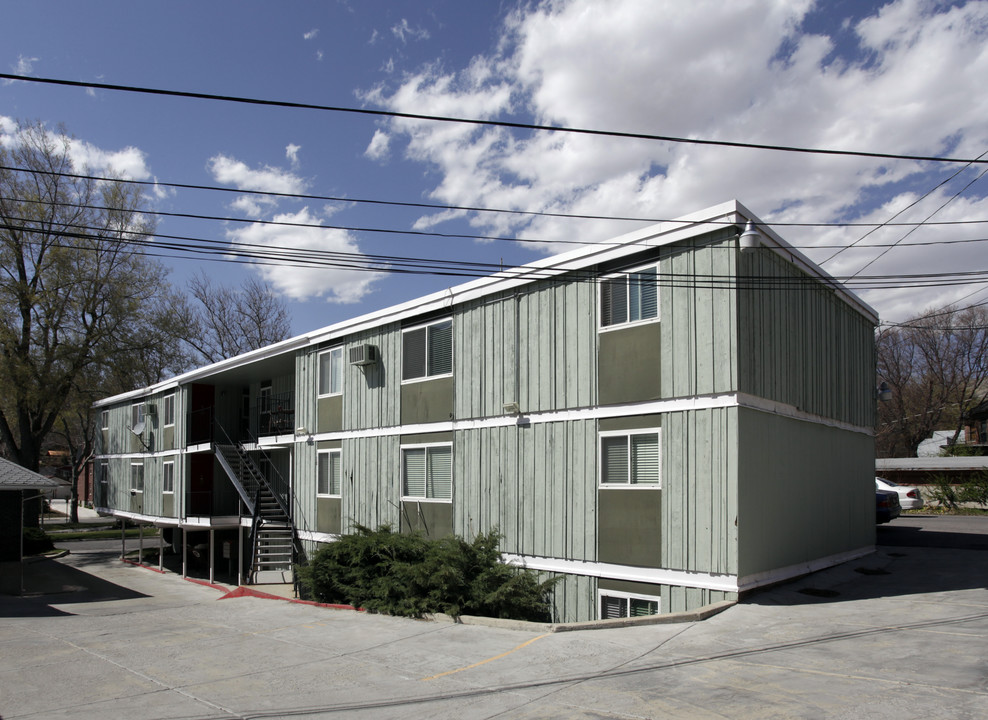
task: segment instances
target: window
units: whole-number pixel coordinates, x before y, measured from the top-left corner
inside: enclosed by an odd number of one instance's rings
[[[626,323],[658,319],[657,265],[602,280],[600,284],[600,323],[603,328]]]
[[[600,598],[600,619],[631,618],[659,614],[659,598],[647,596],[633,596],[622,593],[610,591],[601,591]]]
[[[624,485],[646,485],[650,487],[661,487],[660,466],[660,453],[659,430],[650,430],[631,434],[610,434],[601,436],[600,483],[607,486]]]
[[[100,473],[99,477],[100,483],[104,486],[108,484],[109,480],[109,463],[105,461],[100,461]]]
[[[138,492],[143,492],[144,488],[144,466],[140,463],[135,463],[131,465],[131,477],[130,490]]]
[[[109,429],[109,410],[105,409],[101,411],[101,429],[105,430]]]
[[[320,451],[318,455],[317,476],[317,495],[326,496],[339,496],[341,492],[341,450],[331,450],[329,451]]]
[[[163,465],[163,470],[162,489],[163,493],[169,494],[174,493],[174,462],[165,462]]]
[[[138,403],[131,406],[131,428],[136,429],[140,423],[144,423],[145,416],[144,412],[145,408],[144,403]]]
[[[402,380],[409,380],[444,375],[452,373],[452,320],[448,319],[443,321],[405,331],[402,340]]]
[[[434,500],[451,500],[452,480],[452,445],[402,448],[402,496],[408,498]]]
[[[319,354],[318,376],[318,396],[336,395],[342,392],[343,346],[341,346]]]
[[[175,423],[175,394],[171,394],[164,397],[163,402],[163,422],[164,426],[173,426]]]

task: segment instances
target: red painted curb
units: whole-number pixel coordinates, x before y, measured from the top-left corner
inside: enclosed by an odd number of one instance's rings
[[[242,597],[255,597],[265,599],[271,599],[287,601],[293,603],[333,609],[349,610],[359,612],[364,612],[363,608],[357,608],[350,605],[322,603],[295,598],[288,598],[281,596],[268,593],[243,586],[241,586],[221,597],[219,600]]]

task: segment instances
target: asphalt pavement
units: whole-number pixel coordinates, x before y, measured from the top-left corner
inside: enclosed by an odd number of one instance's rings
[[[227,597],[226,588],[201,585],[119,561],[119,550],[74,546],[65,558],[35,562],[31,571],[53,578],[48,586],[24,597],[0,597],[0,715],[4,718],[133,718],[457,718],[988,718],[988,518],[904,517],[878,529],[879,548],[873,555],[754,594],[707,621],[555,633],[403,619],[253,597]]]

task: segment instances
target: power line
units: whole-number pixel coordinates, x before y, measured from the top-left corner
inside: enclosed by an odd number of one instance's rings
[[[268,220],[163,211],[134,208],[129,211],[134,214],[174,218],[236,223],[240,224],[317,229],[383,234],[390,234],[449,239],[463,239],[486,240],[524,244],[542,244],[603,245],[620,243],[573,240],[528,238],[508,236],[494,236],[464,233],[444,233],[433,231],[298,222],[283,220]],[[37,199],[0,196],[0,201],[34,204],[100,211],[110,211],[116,209],[99,205]],[[987,237],[914,242],[900,247],[919,247],[988,242]],[[847,249],[846,245],[788,245],[789,249],[814,250],[838,248]],[[887,244],[874,243],[856,248],[863,250],[897,247],[901,241]],[[715,221],[708,224],[729,226],[738,224],[730,220]],[[984,223],[988,221],[948,221],[944,224]],[[25,218],[15,218],[27,222],[31,221]],[[761,223],[763,227],[773,223]]]
[[[855,246],[876,231],[882,227],[886,227],[892,225],[891,221],[898,217],[928,197],[934,192],[944,186],[971,166],[968,164],[958,170],[932,188],[914,201],[898,211],[892,217],[889,222],[884,222],[880,224],[843,249],[839,250],[820,263],[822,265],[833,259],[839,255],[845,250]],[[915,226],[918,227],[926,223],[932,216],[932,214]],[[907,237],[909,233],[906,233],[896,244]],[[986,152],[983,152],[979,157],[979,159],[985,156]],[[863,270],[869,265],[866,265],[860,269]],[[879,258],[876,258],[870,262],[873,262]],[[964,188],[965,190],[970,184]]]
[[[141,180],[52,171],[23,167],[0,165],[2,171],[21,172],[100,182],[113,182],[140,186],[213,191],[241,195],[251,195],[280,198],[429,209],[508,214],[571,219],[606,220],[655,223],[673,223],[692,224],[693,221],[674,218],[569,213],[474,206],[466,206],[432,203],[296,193],[233,188],[211,185]],[[935,226],[986,224],[988,219],[980,220],[958,220],[927,222],[914,221],[902,222],[792,222],[774,221],[760,222],[759,227],[872,227],[913,226],[919,224]],[[733,221],[710,220],[707,224],[733,225]],[[556,241],[544,240],[537,242],[552,243],[573,242],[577,244],[585,244],[578,241]]]
[[[149,232],[129,232],[117,241],[143,248],[135,253],[143,256],[185,260],[195,257],[209,261],[259,265],[273,265],[312,269],[324,268],[352,271],[475,278],[487,277],[500,271],[500,266],[493,263],[379,255],[333,251],[319,251],[303,248],[298,250],[243,243],[230,243],[177,236],[159,236]],[[637,284],[655,282],[658,287],[687,287],[705,289],[778,290],[820,287],[821,279],[803,274],[789,276],[733,275],[659,272],[653,282],[633,271],[622,273]],[[886,276],[835,277],[834,281],[849,280],[857,289],[881,289],[952,286],[988,281],[988,269],[953,273],[934,273]],[[514,268],[502,272],[502,277],[513,279],[594,282],[622,275],[621,271],[602,271],[595,269],[567,270],[563,268]],[[114,240],[85,233],[62,231],[57,233],[58,238],[103,242]],[[64,248],[83,251],[97,249],[70,244],[52,243]],[[24,230],[23,227],[0,224],[0,230]],[[157,237],[176,239],[175,243],[161,243]]]
[[[270,100],[217,94],[69,80],[0,73],[2,79],[72,87],[236,103],[242,104],[346,113],[382,117],[516,129],[553,132],[709,146],[764,150],[794,153],[947,163],[973,163],[988,164],[988,160],[816,148],[715,140],[573,127],[423,114],[296,102]]]

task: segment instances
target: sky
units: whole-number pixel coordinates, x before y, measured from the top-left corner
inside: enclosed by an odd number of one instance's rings
[[[988,150],[988,2],[828,0],[571,0],[467,2],[460,0],[378,0],[157,2],[0,0],[0,73],[316,105],[773,145],[973,159]],[[988,276],[979,273],[947,286],[932,276],[983,271],[988,224],[988,165],[779,152],[450,123],[0,80],[0,142],[15,143],[17,122],[37,122],[71,132],[73,159],[88,172],[148,181],[147,206],[157,212],[157,233],[214,242],[403,257],[512,266],[635,230],[653,220],[677,217],[736,198],[836,278],[856,275],[849,285],[888,322],[904,321],[929,308],[988,302]],[[163,257],[177,287],[198,271],[229,286],[256,272],[288,301],[296,335],[464,282],[463,276],[221,262],[223,256]],[[589,215],[600,219],[442,209],[446,206]],[[891,277],[890,287],[869,289],[865,276]],[[927,222],[876,229],[847,223]],[[244,194],[248,189],[339,200]],[[383,204],[378,201],[439,205],[435,208]],[[172,188],[166,182],[226,190]]]

